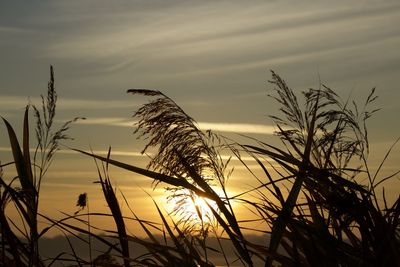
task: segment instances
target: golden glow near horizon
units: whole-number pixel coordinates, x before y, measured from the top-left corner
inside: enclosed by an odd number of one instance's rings
[[[68,134],[75,139],[64,144],[105,155],[109,146],[113,148],[112,156],[129,164],[146,167],[147,157],[139,154],[146,143],[132,134],[135,120],[132,116],[135,110],[150,99],[126,94],[128,88],[158,89],[173,99],[188,114],[195,119],[202,130],[210,129],[239,141],[249,141],[241,135],[250,135],[268,143],[279,144],[273,135],[274,127],[268,116],[278,114],[278,105],[267,95],[272,94],[269,69],[276,70],[299,95],[302,90],[319,87],[319,79],[345,99],[350,96],[363,102],[372,87],[377,87],[378,101],[376,106],[384,108],[370,120],[369,133],[371,143],[370,168],[376,169],[390,146],[400,133],[397,115],[400,111],[399,101],[400,67],[400,3],[396,1],[340,1],[316,3],[312,1],[253,1],[249,3],[241,1],[141,1],[115,2],[93,1],[45,1],[40,4],[8,2],[0,2],[0,116],[10,120],[20,138],[24,108],[29,102],[40,106],[40,95],[46,93],[49,65],[54,64],[58,100],[56,120],[58,125],[77,116],[88,118],[72,125]],[[63,148],[57,155],[43,182],[41,209],[46,214],[61,216],[60,211],[74,212],[76,199],[80,193],[87,192],[93,208],[103,211],[107,210],[98,184],[92,184],[99,179],[92,159]],[[160,204],[165,202],[162,186],[154,191],[150,179],[111,168],[112,181],[129,199],[138,214],[150,220],[158,217],[152,202],[143,190],[155,196]],[[230,193],[240,193],[250,188],[256,182],[237,159],[231,161],[236,170],[229,181]],[[0,125],[0,160],[2,164],[12,161],[6,128]],[[399,165],[399,148],[395,147],[381,177],[392,174]],[[388,197],[395,198],[400,190],[397,177],[385,190]],[[33,117],[31,113],[31,137],[34,142]],[[6,177],[13,177],[12,171],[5,168]],[[257,165],[246,158],[250,166],[257,170]],[[244,210],[239,210],[238,216],[247,216]],[[124,205],[124,211],[129,217],[129,209]]]

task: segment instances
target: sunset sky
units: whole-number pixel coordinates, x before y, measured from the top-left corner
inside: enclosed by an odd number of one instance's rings
[[[0,115],[10,121],[20,134],[24,107],[29,102],[39,104],[40,95],[46,93],[50,64],[54,65],[57,92],[59,97],[57,119],[59,123],[78,116],[88,118],[73,125],[69,133],[74,139],[63,144],[73,147],[100,152],[112,147],[114,156],[121,161],[145,167],[146,158],[139,154],[144,144],[133,135],[133,113],[147,98],[125,94],[128,88],[147,88],[160,90],[173,99],[205,129],[211,129],[235,137],[232,133],[253,135],[267,142],[274,139],[272,122],[267,115],[277,114],[277,105],[268,96],[273,88],[267,81],[271,78],[270,70],[276,71],[299,93],[311,87],[318,88],[320,80],[344,98],[354,97],[361,105],[372,88],[376,87],[379,98],[375,106],[383,109],[370,120],[371,166],[376,167],[385,152],[400,134],[399,116],[400,112],[400,1],[144,1],[89,1],[4,1],[0,3]],[[74,212],[77,195],[88,191],[90,201],[105,209],[99,185],[92,182],[97,179],[95,163],[91,159],[64,148],[56,157],[54,163],[44,181],[41,208],[49,214],[59,216],[58,210]],[[132,208],[145,218],[151,218],[154,211],[143,190],[157,197],[163,193],[162,188],[152,193],[150,180],[112,168],[110,177],[132,203]],[[6,129],[3,125],[0,129],[0,159],[3,164],[12,160]],[[239,165],[230,185],[232,192],[239,192],[252,183],[241,175],[242,170]],[[400,151],[397,147],[385,167],[388,172],[399,167]],[[387,190],[392,197],[399,194],[398,179]]]

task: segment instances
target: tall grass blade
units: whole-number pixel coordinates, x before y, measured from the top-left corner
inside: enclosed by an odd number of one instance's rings
[[[108,176],[108,162],[105,172],[106,177],[103,179],[98,166],[97,165],[98,173],[103,193],[106,201],[110,209],[116,225],[117,226],[118,236],[120,243],[124,260],[124,266],[129,267],[129,260],[130,256],[128,240],[126,231],[125,224],[119,204]],[[111,147],[107,156],[107,160],[109,160]]]
[[[319,101],[319,94],[317,98],[314,105],[313,112],[309,126],[307,140],[303,155],[303,160],[296,178],[288,197],[285,202],[278,216],[274,222],[273,225],[271,238],[269,246],[269,251],[273,253],[277,251],[280,242],[293,210],[296,204],[298,196],[300,192],[303,182],[306,178],[311,152],[311,148],[313,144],[313,140],[315,132],[315,125],[317,117],[317,109]],[[270,267],[273,261],[271,257],[267,257],[265,264],[266,267]]]
[[[20,183],[23,189],[26,196],[30,196],[27,198],[32,198],[33,196],[34,188],[32,178],[32,176],[29,176],[29,172],[26,167],[27,165],[26,163],[19,144],[18,140],[14,131],[12,127],[6,119],[2,118],[7,128],[13,156],[15,165]]]
[[[23,131],[23,155],[27,177],[32,185],[34,186],[31,164],[30,150],[29,141],[29,106],[27,106],[25,110],[24,118]]]

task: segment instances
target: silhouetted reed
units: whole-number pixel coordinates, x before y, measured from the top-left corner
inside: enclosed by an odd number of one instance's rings
[[[7,120],[3,118],[5,124],[8,131],[17,177],[8,183],[1,177],[0,181],[4,190],[3,195],[4,199],[2,212],[4,212],[6,206],[12,203],[20,216],[24,228],[7,219],[5,215],[1,217],[1,226],[5,229],[3,242],[10,247],[5,248],[6,252],[12,254],[16,265],[21,266],[25,265],[32,266],[42,266],[43,262],[41,261],[38,249],[38,242],[40,235],[37,228],[37,223],[40,187],[42,180],[46,173],[55,153],[59,148],[60,141],[70,139],[66,133],[70,125],[79,118],[74,119],[65,123],[61,128],[54,130],[53,123],[56,112],[56,108],[57,96],[54,83],[54,76],[53,67],[50,65],[50,80],[48,84],[47,97],[42,97],[42,108],[40,112],[34,105],[33,107],[36,120],[36,136],[37,146],[34,153],[33,159],[31,159],[29,137],[29,112],[30,106],[26,106],[23,123],[23,143],[21,148],[13,128]],[[19,181],[20,187],[13,185],[16,179]],[[10,221],[14,228],[9,226]],[[18,237],[22,234],[22,238]]]
[[[367,120],[378,110],[371,108],[377,98],[373,89],[361,107],[348,98],[345,102],[330,88],[321,84],[318,89],[310,89],[302,94],[304,105],[299,104],[298,96],[276,73],[272,72],[273,97],[280,105],[280,115],[270,116],[276,125],[276,134],[283,145],[279,147],[251,137],[240,143],[214,133],[201,131],[193,118],[188,115],[171,99],[158,90],[129,89],[128,93],[153,98],[133,114],[138,121],[135,133],[148,141],[142,152],[152,149],[156,152],[145,169],[112,159],[111,147],[106,157],[79,149],[72,149],[95,159],[100,185],[110,213],[76,213],[57,220],[38,213],[40,184],[59,146],[59,142],[68,139],[66,132],[73,120],[66,123],[57,131],[52,131],[56,108],[57,96],[54,85],[54,73],[51,67],[47,98],[42,97],[42,110],[35,108],[37,146],[32,163],[29,151],[28,106],[25,112],[22,149],[11,125],[3,118],[9,135],[17,177],[8,184],[0,171],[1,264],[8,267],[12,262],[17,266],[50,266],[58,262],[78,266],[215,266],[210,255],[218,255],[228,265],[255,266],[261,262],[265,266],[400,266],[400,202],[399,198],[390,206],[384,197],[378,197],[378,187],[399,173],[381,177],[380,171],[392,148],[388,152],[376,171],[372,173],[368,167],[367,159],[369,151]],[[170,214],[166,214],[154,203],[160,222],[152,222],[141,219],[131,208],[130,203],[121,192],[122,198],[118,198],[109,174],[109,164],[150,178],[154,186],[164,186],[169,197],[179,204],[191,203],[197,216],[188,216],[180,205]],[[44,261],[39,254],[38,239],[55,227],[64,235],[72,252],[62,252],[49,261]],[[254,179],[254,187],[232,196],[227,188],[227,180],[232,171],[229,159],[224,161],[221,152],[228,152],[242,164],[248,172],[249,181]],[[87,244],[92,238],[107,248],[94,259],[83,259],[70,241],[72,237]],[[112,217],[116,228],[104,229],[89,224],[91,216]],[[11,204],[15,206],[27,228],[22,228],[8,219],[6,207]],[[235,212],[233,203],[252,211],[253,217],[241,221]],[[213,222],[207,221],[203,210],[195,205],[196,198],[204,198]],[[134,222],[147,237],[127,233],[126,222]],[[248,235],[266,233],[263,243],[252,242]],[[50,225],[39,231],[36,224],[39,215]],[[250,156],[257,165],[257,169],[245,163],[242,156]],[[131,214],[123,215],[119,202],[124,201]],[[248,227],[247,222],[259,222],[260,228]],[[140,254],[131,248],[142,247],[147,252]],[[82,208],[85,204],[83,196],[79,204]],[[21,189],[14,185],[18,179]],[[227,252],[234,249],[234,255]],[[89,236],[89,241],[81,236]],[[261,169],[262,175],[256,174]],[[1,166],[8,167],[10,163]]]

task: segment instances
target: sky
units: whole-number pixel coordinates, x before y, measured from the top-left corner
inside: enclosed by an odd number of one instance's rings
[[[271,77],[270,70],[278,72],[296,92],[318,87],[320,81],[332,88],[345,99],[350,96],[362,103],[372,88],[376,86],[379,97],[376,106],[383,109],[370,121],[371,165],[376,167],[390,146],[400,134],[399,120],[400,76],[400,3],[395,1],[137,1],[1,1],[0,9],[0,115],[10,121],[20,133],[24,107],[29,102],[39,104],[40,95],[46,93],[50,64],[54,66],[57,92],[59,97],[57,119],[59,123],[78,116],[88,118],[73,125],[69,133],[74,139],[63,144],[104,153],[111,146],[115,157],[131,164],[145,166],[145,158],[140,155],[144,142],[136,140],[131,116],[140,105],[146,103],[147,99],[126,94],[128,88],[146,88],[160,90],[170,97],[198,122],[201,129],[210,129],[225,134],[237,133],[254,135],[265,141],[273,140],[273,125],[268,116],[277,113],[277,105],[269,96],[273,87],[267,82]],[[74,212],[77,195],[88,191],[90,201],[105,209],[99,186],[92,183],[97,179],[94,161],[64,148],[57,156],[43,183],[43,199],[40,207],[50,215],[59,216],[59,210]],[[147,191],[160,200],[163,194],[162,188],[153,192],[148,179],[112,168],[111,178],[143,216],[150,219],[155,209],[146,208],[152,203],[145,199]],[[0,159],[2,163],[12,161],[5,127],[0,128]],[[232,192],[237,192],[252,183],[238,174],[231,187]],[[395,170],[400,158],[396,147],[392,156],[385,166],[388,171]],[[396,197],[399,191],[397,177],[394,186],[390,186],[387,194]]]

